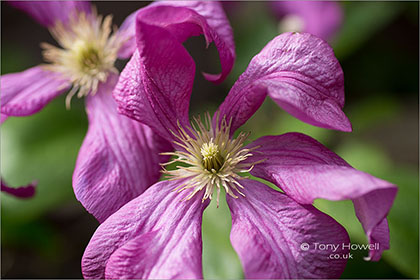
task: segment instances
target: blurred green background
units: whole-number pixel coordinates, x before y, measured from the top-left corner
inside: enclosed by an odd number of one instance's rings
[[[355,252],[354,259],[349,261],[342,278],[419,278],[419,167],[418,163],[419,131],[418,115],[419,73],[419,2],[340,2],[345,20],[336,35],[330,42],[343,68],[345,76],[346,104],[344,110],[353,124],[353,133],[338,132],[309,126],[288,115],[268,98],[263,105],[241,130],[251,131],[251,139],[270,134],[280,134],[291,131],[302,132],[312,136],[337,153],[355,167],[398,185],[399,191],[388,218],[391,236],[391,249],[385,252],[380,262],[367,262],[362,259],[368,252]],[[39,181],[36,196],[28,200],[19,200],[6,194],[1,194],[1,278],[81,278],[80,260],[86,245],[99,223],[75,200],[71,184],[71,178],[77,154],[87,129],[87,121],[84,109],[84,100],[73,99],[71,111],[65,109],[64,96],[60,96],[35,116],[8,119],[1,127],[1,176],[12,186],[24,185],[34,180]],[[205,51],[203,37],[191,38],[185,44],[197,63],[197,72],[191,104],[191,114],[207,111],[214,111],[223,100],[232,85],[244,70],[253,56],[278,34],[277,28],[278,22],[266,2],[224,3],[234,31],[237,55],[236,64],[229,78],[221,85],[216,86],[204,80],[200,73],[204,71],[215,72],[220,68],[214,45]],[[42,62],[39,43],[44,41],[54,43],[47,30],[37,25],[27,16],[1,2],[1,74],[20,71]],[[242,268],[229,240],[231,221],[226,203],[223,199],[219,208],[213,202],[205,211],[203,225],[203,269],[205,278],[243,278]],[[347,228],[353,243],[366,243],[366,238],[349,201],[333,202],[317,200],[315,206],[331,215]],[[101,14],[114,14],[114,22],[119,26],[127,14],[147,4],[146,2],[94,2]],[[122,61],[118,65],[121,70],[126,62]]]

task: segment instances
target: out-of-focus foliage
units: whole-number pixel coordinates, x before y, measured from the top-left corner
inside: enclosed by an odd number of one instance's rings
[[[344,109],[353,125],[353,133],[336,132],[307,125],[285,113],[269,98],[241,130],[251,131],[250,140],[269,134],[280,134],[293,131],[306,133],[336,152],[355,167],[398,185],[400,189],[388,219],[391,235],[391,248],[378,263],[363,261],[368,252],[355,251],[353,260],[349,261],[342,278],[418,278],[419,227],[418,110],[418,2],[340,2],[345,14],[343,26],[332,41],[332,45],[343,67],[346,81],[346,104]],[[1,194],[2,252],[2,278],[80,278],[80,258],[87,243],[98,223],[76,202],[71,185],[71,178],[78,151],[87,129],[83,100],[73,100],[71,110],[65,110],[64,97],[59,97],[37,115],[21,118],[10,118],[1,127],[1,174],[12,187],[38,180],[37,196],[29,200],[20,200]],[[237,53],[237,59],[233,72],[222,86],[216,86],[204,81],[199,72],[195,83],[192,103],[193,112],[214,111],[233,83],[246,68],[251,58],[261,50],[277,33],[277,21],[266,2],[237,2],[226,6],[234,31]],[[231,222],[230,213],[222,194],[219,208],[213,203],[205,210],[203,224],[203,270],[205,278],[216,279],[244,278],[240,262],[229,241]],[[30,19],[2,3],[2,74],[22,70],[41,61],[38,36],[45,40],[46,31],[38,31]],[[318,199],[314,205],[335,218],[346,227],[353,243],[366,243],[366,237],[354,214],[352,202],[331,202]],[[200,38],[199,43],[187,42],[200,70],[217,69],[218,61],[212,48],[207,52],[202,52],[203,43]],[[100,12],[115,11],[121,20],[127,15],[118,14],[119,8],[126,3],[95,2]],[[14,25],[7,23],[13,17],[22,16]]]

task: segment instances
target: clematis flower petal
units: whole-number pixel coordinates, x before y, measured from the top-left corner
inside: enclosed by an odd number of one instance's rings
[[[120,80],[114,92],[114,96],[119,104],[119,111],[124,114],[148,125],[152,128],[161,136],[169,140],[173,139],[172,132],[179,131],[178,121],[183,128],[189,127],[188,109],[195,71],[195,65],[193,60],[181,43],[188,38],[203,33],[208,43],[214,41],[219,51],[222,65],[222,73],[220,77],[206,75],[210,79],[215,78],[215,82],[223,80],[233,66],[234,52],[232,32],[220,4],[215,2],[159,2],[137,12],[136,28],[137,50],[121,75]],[[131,18],[127,25],[132,22]]]
[[[331,38],[337,30],[342,22],[343,14],[339,3],[332,1],[272,1],[270,4],[274,12],[281,22],[286,21],[300,20],[301,26],[301,30],[283,30],[286,31],[300,31],[310,33],[325,40],[327,40]]]
[[[232,69],[235,57],[235,49],[232,29],[220,3],[216,1],[160,1],[151,4],[147,7],[137,11],[128,16],[121,26],[118,32],[124,37],[128,39],[120,50],[119,54],[121,58],[127,58],[132,55],[135,49],[135,32],[136,16],[139,11],[143,15],[140,15],[142,21],[149,24],[156,25],[169,30],[173,35],[177,37],[180,43],[193,36],[204,34],[208,44],[214,41],[219,53],[222,69],[222,74],[204,74],[207,79],[216,82],[222,82]],[[192,15],[196,13],[199,15],[188,18],[188,14]],[[180,7],[174,9],[170,7]]]
[[[390,183],[353,168],[341,158],[310,137],[299,133],[288,133],[280,136],[267,136],[259,138],[248,146],[249,148],[259,146],[253,153],[252,161],[265,160],[264,162],[257,164],[250,173],[255,176],[271,182],[278,186],[289,196],[299,203],[306,204],[312,204],[315,199],[319,198],[331,200],[341,200],[352,199],[356,214],[364,229],[371,244],[379,242],[379,249],[375,248],[369,253],[371,260],[379,260],[382,251],[389,248],[389,235],[386,221],[386,217],[392,205],[397,192],[397,187]]]
[[[150,128],[126,117],[117,113],[117,106],[111,94],[117,80],[117,75],[109,76],[106,84],[101,84],[96,95],[87,97],[87,110],[89,121],[89,128],[79,153],[73,177],[74,192],[77,198],[89,212],[102,222],[126,203],[142,193],[160,178],[160,164],[170,159],[166,156],[159,156],[160,152],[170,151],[171,145],[163,139],[153,133]]]
[[[268,43],[261,52],[252,59],[248,67],[231,89],[225,100],[219,108],[220,116],[225,116],[228,121],[232,117],[232,133],[249,119],[261,105],[267,93],[277,104],[292,115],[305,122],[320,127],[345,131],[351,131],[351,125],[342,110],[344,103],[344,83],[343,72],[330,46],[324,41],[310,34],[286,33],[278,36]]]
[[[1,76],[1,108],[2,120],[6,119],[9,116],[27,116],[35,113],[39,111],[56,96],[67,90],[70,86],[70,82],[67,80],[62,78],[59,74],[43,69],[42,66],[36,66],[25,71],[17,73],[6,74]]]
[[[207,42],[207,46],[213,41],[218,51],[222,70],[220,74],[213,74],[203,73],[206,79],[217,84],[222,82],[230,72],[233,66],[235,58],[235,49],[232,29],[221,4],[217,1],[160,1],[150,5],[148,9],[141,10],[139,17],[145,23],[157,25],[170,31],[172,35],[176,37],[180,43],[192,36],[203,34]]]
[[[1,191],[22,199],[30,198],[34,196],[36,187],[36,183],[32,183],[25,186],[21,186],[16,188],[9,187],[2,179],[1,182]]]
[[[139,10],[137,10],[131,14],[127,17],[126,18],[120,27],[117,32],[119,38],[124,41],[123,45],[120,48],[118,53],[118,57],[122,59],[126,59],[130,57],[134,52],[136,48],[135,33],[135,27],[136,17]]]
[[[243,266],[246,278],[275,279],[294,278],[292,279],[339,278],[345,267],[348,250],[343,244],[349,244],[349,238],[345,229],[332,218],[310,205],[300,205],[286,195],[270,188],[259,182],[245,179],[240,182],[244,187],[243,191],[246,196],[235,199],[227,196],[227,201],[232,214],[231,243],[238,254]],[[318,244],[330,244],[329,248],[320,249]],[[341,259],[330,257],[331,253],[339,255]],[[336,251],[332,246],[336,246]]]
[[[175,180],[158,182],[141,195],[128,203],[99,226],[89,243],[82,259],[82,270],[85,278],[101,279],[105,278],[119,279],[123,278],[134,279],[184,279],[191,278],[198,279],[202,278],[202,246],[201,233],[202,213],[209,203],[201,203],[201,197],[197,196],[190,200],[180,201],[190,194],[186,191],[179,193],[172,190],[181,185],[183,181]]]
[[[170,141],[174,139],[171,131],[175,132],[179,130],[178,123],[184,127],[189,127],[189,118],[188,114],[190,97],[194,78],[195,66],[193,60],[182,45],[167,31],[159,27],[145,24],[141,24],[142,31],[139,40],[147,43],[141,44],[142,48],[136,51],[122,72],[113,94],[118,104],[119,112],[149,126],[159,135]]]
[[[11,5],[27,13],[42,25],[46,27],[51,27],[55,25],[57,21],[59,21],[66,24],[70,18],[72,16],[76,13],[83,12],[87,13],[91,13],[91,7],[90,2],[86,1],[8,1]]]

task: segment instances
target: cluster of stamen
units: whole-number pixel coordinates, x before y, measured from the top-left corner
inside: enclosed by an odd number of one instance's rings
[[[116,37],[116,28],[115,26],[112,34],[112,16],[109,15],[104,18],[98,16],[94,8],[91,14],[87,14],[83,12],[75,13],[71,15],[68,23],[57,22],[54,27],[50,28],[50,32],[61,47],[56,47],[44,42],[40,45],[44,49],[43,54],[45,61],[51,63],[45,66],[49,70],[61,73],[61,74],[72,82],[73,86],[66,99],[66,107],[69,108],[72,97],[77,94],[79,98],[90,94],[94,95],[97,91],[100,82],[105,82],[110,72],[118,73],[114,65],[119,49],[124,41]]]
[[[184,200],[189,200],[196,194],[202,190],[206,190],[202,199],[203,203],[208,197],[211,201],[214,190],[217,189],[217,207],[219,203],[221,188],[224,188],[227,194],[234,198],[238,198],[237,194],[245,196],[240,190],[244,188],[240,182],[244,177],[239,175],[251,171],[256,163],[244,162],[247,158],[252,156],[251,151],[257,147],[250,149],[243,148],[243,144],[250,134],[241,132],[235,139],[231,139],[230,134],[231,120],[228,124],[225,118],[220,123],[217,121],[216,129],[212,127],[210,114],[206,114],[203,123],[199,117],[193,117],[192,128],[184,129],[178,123],[179,132],[174,134],[176,138],[174,142],[180,149],[180,150],[163,154],[176,157],[169,162],[162,165],[165,166],[175,163],[182,163],[174,170],[168,170],[164,168],[164,173],[169,176],[171,180],[176,179],[185,179],[184,183],[174,189],[180,192],[187,189],[192,189],[191,193]]]

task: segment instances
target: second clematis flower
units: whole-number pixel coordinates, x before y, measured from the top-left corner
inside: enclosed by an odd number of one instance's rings
[[[93,236],[82,258],[82,270],[85,278],[136,279],[197,279],[202,278],[202,249],[201,228],[203,212],[213,198],[217,199],[224,191],[232,216],[231,242],[241,261],[246,278],[339,278],[347,262],[345,257],[339,259],[329,258],[333,250],[315,250],[314,243],[339,245],[336,253],[344,256],[349,250],[340,245],[350,243],[345,229],[333,219],[311,205],[316,198],[335,200],[353,200],[357,217],[361,223],[371,244],[376,244],[369,253],[370,260],[379,260],[383,250],[389,249],[389,232],[386,218],[398,189],[392,184],[355,169],[314,139],[298,133],[262,137],[246,146],[247,134],[241,133],[233,137],[235,131],[251,117],[268,94],[283,108],[305,122],[327,128],[350,130],[350,124],[341,109],[344,104],[344,87],[343,72],[331,49],[326,42],[310,34],[286,33],[275,38],[251,61],[213,117],[197,118],[190,125],[188,111],[195,70],[195,64],[180,42],[204,27],[188,10],[165,6],[156,18],[173,18],[171,24],[152,24],[137,16],[136,38],[137,49],[122,73],[114,92],[120,112],[151,127],[160,136],[173,143],[174,151],[164,154],[174,156],[173,161],[181,163],[176,170],[163,170],[171,179],[156,183],[139,196],[128,203],[102,223]],[[260,182],[240,176],[248,172],[272,183],[284,192],[277,191]],[[177,27],[178,33],[169,33]]]
[[[89,2],[77,1],[11,1],[10,4],[26,12],[48,29],[60,47],[42,43],[44,60],[48,63],[28,69],[20,73],[14,73],[1,76],[1,122],[12,116],[27,116],[38,112],[54,98],[68,90],[66,104],[69,108],[72,96],[86,97],[86,109],[89,120],[89,128],[79,153],[73,177],[73,184],[75,195],[85,208],[101,222],[127,202],[140,194],[161,177],[159,163],[166,161],[168,157],[158,154],[171,148],[169,143],[152,131],[149,127],[117,113],[117,106],[111,94],[118,79],[119,74],[113,63],[118,59],[129,58],[135,49],[135,18],[139,14],[146,20],[154,22],[154,13],[160,13],[159,6],[178,6],[189,11],[192,17],[206,26],[205,31],[209,42],[214,41],[221,55],[222,71],[220,75],[208,75],[208,79],[216,82],[224,79],[232,67],[235,56],[230,26],[219,4],[215,2],[203,3],[191,1],[186,3],[176,2],[158,2],[135,12],[126,19],[119,30],[112,24],[112,16],[101,17]]]
[[[290,31],[307,32],[328,41],[335,35],[343,20],[343,12],[339,2],[331,1],[272,1],[269,3],[273,12],[279,21],[279,31],[283,32]]]

